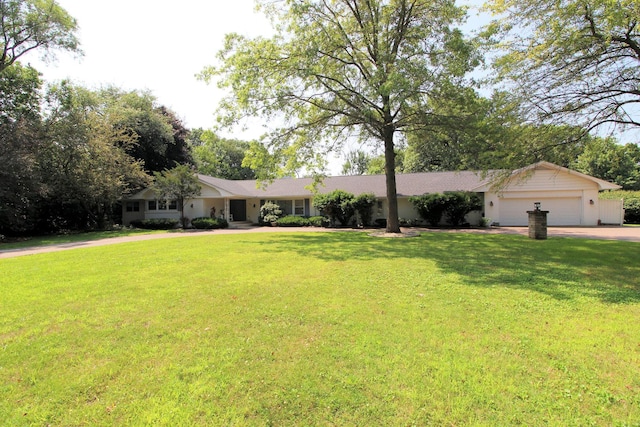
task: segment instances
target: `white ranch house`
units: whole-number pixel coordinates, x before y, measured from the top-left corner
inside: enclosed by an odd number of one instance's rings
[[[396,175],[398,199],[399,218],[416,219],[418,214],[409,201],[409,197],[429,193],[442,193],[448,191],[468,191],[478,193],[484,204],[482,212],[471,213],[467,218],[470,223],[477,224],[482,217],[490,218],[493,223],[503,226],[527,226],[528,216],[526,212],[534,208],[534,202],[540,202],[543,210],[549,211],[547,223],[551,226],[595,226],[601,224],[623,224],[622,201],[598,200],[599,191],[619,189],[618,185],[547,162],[539,162],[511,173],[506,180],[497,180],[498,173],[483,174],[471,171],[400,174]],[[243,221],[258,222],[260,207],[266,201],[275,201],[288,215],[312,216],[321,214],[313,207],[313,192],[309,190],[313,178],[300,178],[278,179],[263,188],[257,186],[255,180],[232,181],[204,175],[197,175],[202,187],[201,195],[186,202],[184,215],[189,218],[216,216],[232,221]],[[379,199],[374,211],[374,219],[386,218],[387,210],[385,179],[383,175],[326,177],[318,188],[318,193],[327,193],[339,189],[358,195],[362,193],[373,193]],[[156,200],[152,189],[145,189],[123,200],[123,221],[126,226],[133,220],[157,218],[180,218],[175,201]]]

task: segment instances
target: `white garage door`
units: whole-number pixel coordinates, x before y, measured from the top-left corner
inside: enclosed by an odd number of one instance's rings
[[[581,197],[573,198],[551,198],[529,199],[501,199],[500,206],[500,225],[509,226],[528,226],[528,216],[527,211],[534,210],[534,202],[541,202],[541,210],[548,211],[547,222],[549,226],[568,226],[581,225],[582,211]]]

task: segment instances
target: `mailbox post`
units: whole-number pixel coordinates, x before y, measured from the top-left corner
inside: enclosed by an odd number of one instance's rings
[[[544,211],[540,209],[542,203],[538,202],[534,202],[534,210],[530,211],[527,211],[528,215],[528,224],[529,230],[528,232],[529,238],[540,240],[547,239],[547,215],[550,211]]]

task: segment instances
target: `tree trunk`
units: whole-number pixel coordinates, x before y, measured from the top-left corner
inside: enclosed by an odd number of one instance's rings
[[[394,129],[391,127],[385,131],[385,138],[384,142],[385,146],[385,166],[386,188],[388,207],[387,221],[386,228],[386,232],[391,233],[400,233],[396,184],[395,169],[395,154],[393,137],[394,135]]]

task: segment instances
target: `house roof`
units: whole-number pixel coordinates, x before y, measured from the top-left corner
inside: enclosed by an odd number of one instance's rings
[[[478,172],[463,171],[459,172],[439,172],[400,174],[396,175],[397,194],[401,197],[407,197],[431,193],[450,191],[471,191],[490,179]],[[277,179],[262,187],[258,186],[255,180],[232,181],[203,175],[198,175],[201,182],[236,196],[262,198],[293,197],[309,197],[313,195],[311,188],[314,182],[313,178],[287,178]],[[386,179],[384,175],[355,175],[353,176],[345,176],[325,177],[317,187],[317,193],[327,193],[339,189],[355,194],[372,193],[377,197],[386,197]]]
[[[533,170],[551,170],[568,173],[596,183],[601,190],[622,188],[615,184],[550,163],[542,161],[517,170],[505,176],[505,171],[491,171],[484,173],[476,171],[438,172],[396,174],[397,196],[408,197],[431,193],[442,193],[448,191],[462,191],[485,192],[490,190],[496,185],[504,187],[520,179]],[[217,189],[224,197],[274,199],[281,197],[312,197],[314,193],[311,188],[314,182],[313,178],[287,178],[277,179],[260,187],[255,180],[230,180],[198,174],[198,178],[202,184]],[[384,175],[355,175],[353,176],[342,176],[326,177],[317,186],[317,193],[324,194],[338,189],[354,194],[371,193],[380,198],[386,197],[386,179]],[[148,190],[143,190],[128,199],[144,198]]]

